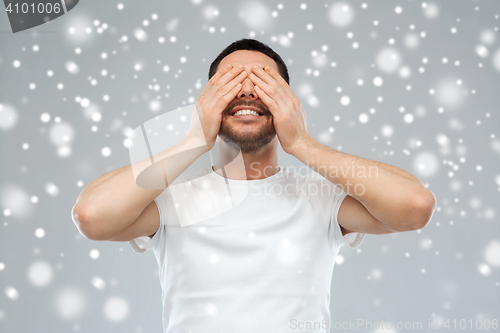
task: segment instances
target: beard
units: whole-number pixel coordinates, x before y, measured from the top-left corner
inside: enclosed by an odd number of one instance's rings
[[[229,106],[224,110],[218,135],[223,141],[233,148],[241,150],[242,153],[250,153],[258,151],[270,143],[276,135],[275,129],[270,111],[265,106],[259,105],[252,100],[249,100],[244,103],[240,102]],[[264,117],[267,119],[258,119],[259,125],[251,124],[246,125],[249,128],[242,130],[238,130],[231,125],[231,122],[236,121],[245,121],[243,120],[239,120],[231,119],[232,115],[230,113],[233,108],[242,105],[259,108],[264,114],[259,117]],[[248,122],[253,122],[253,120],[249,120]]]

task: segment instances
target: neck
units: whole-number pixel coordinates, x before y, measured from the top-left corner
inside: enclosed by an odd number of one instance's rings
[[[217,151],[218,155],[218,160],[212,168],[215,172],[225,178],[237,180],[254,180],[267,178],[277,173],[280,169],[278,162],[278,143],[276,136],[267,146],[257,151],[249,153],[243,153],[219,139]]]

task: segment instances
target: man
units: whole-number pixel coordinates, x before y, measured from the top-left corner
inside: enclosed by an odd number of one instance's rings
[[[148,249],[153,250],[158,260],[164,310],[163,323],[165,332],[271,333],[304,331],[329,332],[330,313],[329,309],[331,280],[334,262],[341,246],[358,247],[366,234],[384,234],[421,229],[429,222],[436,205],[435,197],[416,177],[398,167],[361,158],[331,149],[315,141],[308,131],[305,110],[290,88],[287,69],[281,57],[266,45],[252,39],[242,39],[228,46],[211,65],[207,85],[197,100],[188,134],[180,143],[165,152],[165,156],[183,156],[164,160],[166,189],[147,189],[136,186],[131,166],[112,171],[96,179],[82,191],[73,210],[74,221],[85,236],[93,240],[128,241],[136,252],[141,253]],[[212,149],[217,141],[218,160],[213,167],[203,169],[194,177],[188,178],[182,174],[198,157]],[[279,146],[315,171],[304,176],[277,164]]]

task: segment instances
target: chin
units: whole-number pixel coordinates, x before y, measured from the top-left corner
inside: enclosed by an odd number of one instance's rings
[[[248,153],[255,152],[264,148],[273,140],[276,135],[276,133],[273,125],[263,127],[254,130],[246,131],[237,130],[231,126],[227,126],[227,124],[221,124],[221,128],[218,136],[227,144],[235,149],[241,150],[242,153]]]

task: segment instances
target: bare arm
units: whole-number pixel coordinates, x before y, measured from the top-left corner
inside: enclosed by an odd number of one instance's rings
[[[335,150],[311,139],[294,151],[295,156],[331,182],[339,186],[352,197],[342,204],[339,213],[339,221],[346,230],[377,234],[406,231],[423,228],[431,218],[436,205],[435,196],[418,179],[403,169],[387,164],[362,158]]]
[[[160,223],[157,208],[153,200],[162,193],[165,189],[149,189],[138,186],[133,173],[137,174],[150,164],[148,159],[136,163],[113,171],[99,177],[89,184],[81,193],[73,210],[73,220],[83,235],[92,240],[107,240],[126,241],[136,237],[150,235],[158,229]],[[231,66],[220,69],[209,81],[197,100],[196,106],[193,110],[190,128],[187,135],[176,145],[154,156],[153,161],[161,161],[165,183],[166,188],[200,156],[212,148],[218,134],[223,112],[231,101],[235,98],[241,89],[241,83],[246,77],[243,66],[235,69]],[[148,183],[148,179],[140,178],[144,173],[140,173],[137,179],[138,184]]]
[[[113,239],[140,217],[143,212],[164,189],[149,189],[138,186],[134,178],[133,166],[129,165],[105,174],[94,180],[80,193],[73,211],[74,220],[80,230],[87,238],[95,240],[109,240]],[[180,143],[161,153],[165,156],[170,156],[185,152],[180,158],[176,158],[174,163],[169,163],[166,184],[170,184],[200,156],[208,150],[206,146],[200,146],[198,139],[187,135]],[[147,213],[148,218],[152,216],[154,220],[149,222],[159,224],[159,218]],[[148,228],[144,223],[139,226],[151,230],[151,223]]]
[[[307,117],[304,108],[287,83],[276,70],[267,65],[263,70],[257,66],[253,70],[255,75],[250,77],[260,98],[268,107],[273,116],[273,121],[277,136],[284,151],[292,155],[334,184],[342,188],[348,195],[339,208],[338,217],[343,229],[343,234],[353,231],[378,234],[413,230],[422,228],[428,223],[436,206],[436,197],[417,178],[404,170],[391,165],[362,158],[337,151],[319,143],[310,134],[307,129]]]

